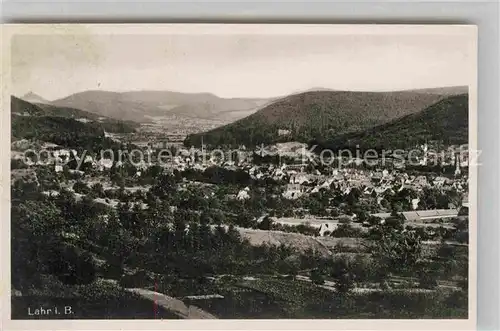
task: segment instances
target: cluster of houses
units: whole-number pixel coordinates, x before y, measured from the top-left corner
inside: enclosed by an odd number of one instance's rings
[[[344,195],[348,195],[354,187],[359,189],[362,195],[375,197],[379,205],[386,194],[394,194],[405,189],[420,192],[425,188],[437,188],[442,191],[451,190],[466,193],[468,188],[466,174],[462,174],[462,167],[467,165],[457,159],[455,161],[456,168],[454,177],[447,177],[439,175],[427,176],[409,174],[401,169],[368,170],[361,167],[350,166],[345,168],[337,167],[330,167],[326,173],[324,167],[321,171],[303,162],[292,164],[271,164],[255,165],[249,157],[253,152],[240,147],[239,152],[241,157],[235,160],[228,159],[216,165],[231,169],[243,170],[248,173],[251,178],[258,180],[269,178],[283,184],[282,196],[286,199],[295,199],[324,190],[334,190],[339,191]],[[115,162],[111,159],[94,157],[87,155],[79,156],[76,150],[65,149],[53,144],[47,144],[41,147],[50,152],[54,162],[55,172],[63,171],[63,165],[70,157],[95,170],[110,170],[113,166],[120,167],[124,163],[120,160]],[[168,167],[179,170],[193,169],[202,172],[215,163],[205,160],[201,161],[196,157],[204,151],[180,149],[170,156]],[[409,201],[413,211],[406,211],[401,214],[409,222],[421,222],[436,219],[442,219],[456,217],[459,212],[459,207],[445,210],[430,210],[426,211],[418,210],[418,206],[420,201],[418,197],[409,197]],[[338,222],[334,220],[320,220],[307,223],[318,228],[319,234],[329,233],[338,226]],[[283,146],[275,146],[274,152],[284,153],[289,157],[301,155],[304,146],[300,144],[289,145]],[[149,146],[145,152],[146,160],[134,162],[138,176],[152,164],[145,162],[153,152]],[[233,197],[238,200],[247,200],[252,196],[250,187],[244,187]],[[19,158],[26,157],[23,153],[13,151],[13,158]],[[378,213],[373,215],[383,219],[391,215],[388,213]],[[423,147],[424,163],[428,155],[427,146]],[[38,160],[33,164],[46,164],[44,160]]]

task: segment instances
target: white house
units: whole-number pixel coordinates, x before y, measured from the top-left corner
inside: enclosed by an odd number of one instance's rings
[[[246,200],[250,198],[249,191],[250,191],[249,187],[245,187],[245,188],[239,191],[236,197],[236,199],[241,201],[242,200]]]
[[[320,236],[327,236],[331,234],[338,226],[338,224],[336,223],[324,223],[322,224],[321,224],[318,232]]]

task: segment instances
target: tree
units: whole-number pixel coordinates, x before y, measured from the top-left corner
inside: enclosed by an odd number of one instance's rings
[[[49,270],[53,273],[64,283],[70,285],[83,285],[92,283],[96,278],[96,268],[93,262],[92,256],[87,252],[82,251],[74,246],[65,244],[63,244],[55,248],[53,247],[47,248],[51,250],[48,261]]]
[[[258,224],[258,228],[262,230],[271,230],[273,223],[271,217],[267,216]]]
[[[390,272],[403,272],[413,270],[417,264],[422,260],[422,245],[421,238],[413,231],[402,230],[396,229],[382,225],[378,225],[375,230],[372,237],[372,241],[369,247],[373,258],[378,262],[380,267]]]
[[[362,230],[358,228],[354,228],[351,223],[352,222],[349,222],[345,223],[341,223],[331,234],[331,236],[339,238],[341,237],[350,238],[360,237],[362,234]]]
[[[439,273],[440,265],[434,261],[424,262],[420,263],[418,269],[417,274],[419,282],[419,288],[432,289],[436,288],[438,284],[437,282]]]
[[[177,188],[177,184],[174,176],[173,176],[169,174],[162,174],[158,179],[156,183],[150,189],[151,193],[160,198],[168,196],[176,192]]]
[[[104,197],[104,189],[102,184],[98,182],[91,186],[93,187],[91,188],[95,196],[100,197]]]
[[[344,296],[351,292],[355,285],[355,275],[352,271],[352,268],[349,262],[346,258],[340,258],[334,262],[332,273],[331,275],[335,280],[335,287],[338,294]]]
[[[90,193],[90,189],[87,184],[81,181],[77,181],[73,186],[73,190],[77,193],[83,194],[87,194]]]

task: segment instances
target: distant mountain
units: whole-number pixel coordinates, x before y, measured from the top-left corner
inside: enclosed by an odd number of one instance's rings
[[[431,141],[438,141],[446,145],[457,144],[464,144],[468,143],[468,94],[462,94],[447,97],[428,107],[423,111],[405,116],[385,124],[368,129],[364,131],[346,134],[337,136],[332,139],[323,139],[318,142],[320,147],[324,148],[328,148],[334,151],[342,149],[349,149],[353,151],[357,149],[362,151],[368,149],[383,150],[406,149],[411,148],[416,145]]]
[[[468,94],[469,90],[468,86],[451,86],[447,87],[431,88],[422,89],[418,89],[412,90],[413,92],[422,93],[436,94],[444,96],[448,96],[464,94]]]
[[[28,92],[28,93],[22,96],[21,99],[31,103],[49,103],[49,101],[38,95],[32,92]]]
[[[359,131],[383,124],[400,117],[420,111],[440,100],[447,96],[437,93],[429,93],[430,90],[425,92],[406,91],[388,92],[318,91],[304,92],[279,99],[264,107],[255,113],[233,123],[212,130],[207,132],[188,136],[185,141],[186,145],[200,145],[202,135],[206,144],[215,145],[236,145],[243,144],[252,146],[283,141],[298,141],[305,142],[332,137],[351,132]]]
[[[119,92],[97,91],[87,91],[74,94],[62,99],[52,102],[53,105],[81,109],[92,113],[117,119],[139,122],[151,122],[153,117],[173,115],[184,117],[210,119],[223,118],[223,112],[233,112],[231,118],[237,117],[236,112],[241,111],[256,111],[259,106],[265,103],[268,99],[248,98],[221,98],[211,93],[186,93],[166,91],[141,91]]]
[[[77,108],[95,114],[120,120],[128,120],[136,122],[152,122],[148,116],[159,116],[164,113],[163,109],[145,103],[140,101],[133,101],[126,98],[121,93],[104,91],[86,91],[70,95],[62,99],[55,100],[50,104],[60,107]]]
[[[185,104],[171,109],[166,112],[169,114],[175,114],[180,116],[209,119],[216,119],[225,120],[229,119],[229,121],[242,118],[249,113],[252,113],[258,110],[260,106],[266,103],[268,99],[245,99],[241,98],[227,99],[220,98],[215,100],[195,103],[189,102]]]

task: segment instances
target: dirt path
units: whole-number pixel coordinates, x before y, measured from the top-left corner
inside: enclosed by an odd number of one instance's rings
[[[188,306],[182,301],[178,299],[168,296],[164,294],[140,288],[125,288],[126,291],[137,294],[143,298],[151,301],[159,306],[164,308],[178,316],[185,319],[216,319],[218,318],[205,311],[195,306]]]

